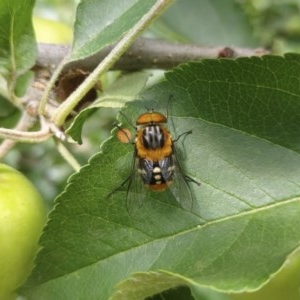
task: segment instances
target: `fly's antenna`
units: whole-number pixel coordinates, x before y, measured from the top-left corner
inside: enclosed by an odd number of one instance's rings
[[[154,112],[154,108],[153,107],[151,108],[145,105],[144,105],[146,110],[149,112],[152,112],[150,113]]]

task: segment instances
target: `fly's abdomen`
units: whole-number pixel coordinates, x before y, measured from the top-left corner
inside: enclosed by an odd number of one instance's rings
[[[156,162],[151,160],[143,159],[139,158],[139,168],[138,170],[141,176],[143,183],[153,190],[159,190],[163,191],[173,182],[174,170],[175,169],[172,161],[172,157],[168,156]]]

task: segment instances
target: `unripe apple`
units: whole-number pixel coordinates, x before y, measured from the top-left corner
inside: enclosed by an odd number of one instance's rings
[[[34,187],[24,175],[12,168],[4,164],[0,164],[0,300],[7,300],[16,299],[15,291],[23,282],[29,274],[33,266],[33,261],[38,249],[38,240],[41,234],[44,225],[46,221],[46,210],[43,202],[39,194]]]

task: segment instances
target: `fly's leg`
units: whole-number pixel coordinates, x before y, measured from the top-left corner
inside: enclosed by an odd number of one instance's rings
[[[199,186],[202,184],[184,173],[180,165],[180,168],[184,176],[184,179],[188,182],[192,182],[198,185]],[[182,136],[183,138],[184,139],[188,136],[186,135],[192,134],[192,130],[187,130],[189,131],[184,132],[177,136],[177,138],[173,140],[173,143],[177,142]],[[183,141],[184,144],[184,140]],[[174,151],[175,153],[175,150]]]
[[[112,190],[106,197],[107,199],[111,197],[113,193],[114,193],[124,186],[129,180],[130,180],[131,176],[130,174],[120,185]]]
[[[177,138],[173,140],[173,143],[178,141],[182,136],[186,136],[184,138],[189,134],[192,134],[192,130],[187,130],[189,131],[184,132],[177,136]]]

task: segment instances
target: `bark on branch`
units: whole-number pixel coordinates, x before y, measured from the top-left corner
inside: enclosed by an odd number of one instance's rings
[[[237,57],[260,56],[268,54],[268,51],[261,49],[256,49],[233,47],[235,48],[221,46],[209,47],[204,47],[196,45],[186,44],[170,43],[165,41],[153,39],[139,38],[123,56],[118,60],[113,69],[128,71],[143,69],[169,69],[185,62],[199,60],[206,58],[215,58],[224,57],[233,58]],[[39,44],[38,49],[38,53],[37,66],[43,67],[52,66],[57,66],[68,53],[71,47],[51,44]],[[96,68],[99,63],[111,50],[114,46],[109,46],[92,56],[81,60],[68,63],[64,68],[63,72],[73,69],[79,69],[90,72]]]

